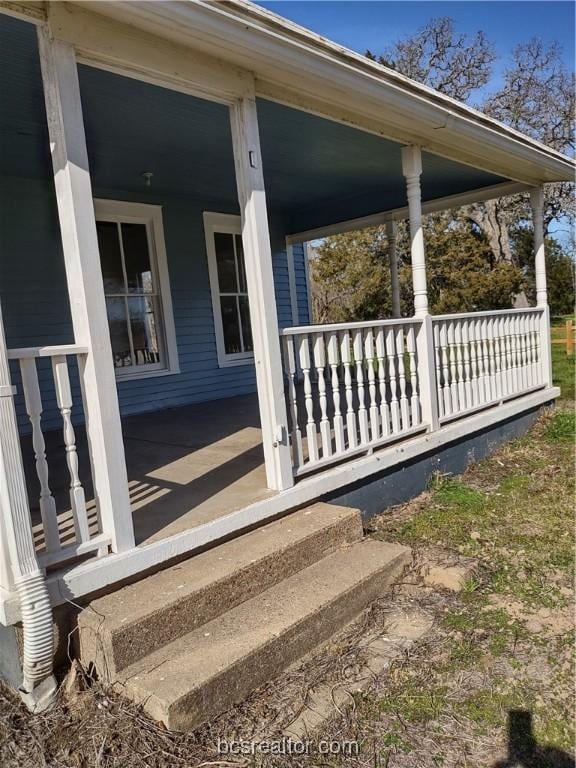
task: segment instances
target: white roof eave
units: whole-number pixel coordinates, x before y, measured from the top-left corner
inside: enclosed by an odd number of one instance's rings
[[[431,152],[525,183],[536,183],[573,180],[576,166],[573,160],[537,141],[451,98],[364,57],[245,0],[169,0],[163,3],[146,0],[109,0],[105,3],[85,3],[101,14],[126,21],[163,37],[172,38],[252,71],[257,79],[289,88],[290,82],[298,83],[301,91],[321,99],[345,98],[345,104],[379,124],[384,136],[388,125],[395,129],[390,137],[402,141],[402,126],[406,126],[405,143],[418,142]]]

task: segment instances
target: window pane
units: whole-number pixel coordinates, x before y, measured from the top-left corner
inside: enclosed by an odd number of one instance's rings
[[[233,245],[233,234],[215,233],[214,237],[218,275],[219,289],[220,293],[234,293],[238,291],[237,286],[236,269]]]
[[[135,360],[135,365],[143,365],[160,362],[158,314],[156,310],[154,298],[142,296],[140,297],[129,297],[128,303]]]
[[[119,241],[118,228],[116,222],[108,222],[100,221],[96,223],[101,264],[102,268],[104,287],[105,294],[124,293],[125,291],[124,278],[122,269],[120,245]]]
[[[247,292],[245,268],[245,264],[243,248],[242,237],[238,235],[235,236],[237,258],[238,260],[238,264],[239,284],[240,282],[239,291],[242,292]]]
[[[237,297],[223,296],[221,299],[221,310],[225,352],[229,354],[242,352],[237,303]]]
[[[107,298],[106,303],[113,357],[115,367],[131,366],[132,362],[126,314],[125,301],[123,298]]]
[[[241,319],[242,329],[242,335],[244,346],[244,351],[253,351],[253,346],[250,319],[248,297],[246,296],[238,296]]]
[[[129,293],[150,293],[154,291],[151,270],[146,226],[143,224],[123,223],[121,228],[128,288]]]

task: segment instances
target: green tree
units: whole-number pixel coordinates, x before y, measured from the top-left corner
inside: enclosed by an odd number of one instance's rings
[[[524,277],[521,269],[514,264],[495,260],[487,236],[480,228],[449,211],[427,217],[424,223],[424,235],[427,245],[426,255],[430,311],[436,314],[455,312],[467,312],[491,309],[504,309],[512,306],[515,298],[524,287]]]
[[[318,322],[342,322],[386,317],[391,314],[390,281],[386,251],[386,242],[383,227],[328,237],[312,250],[310,265],[314,319]]]
[[[559,242],[549,236],[545,240],[548,301],[552,316],[564,315],[573,313],[576,300],[576,282],[574,258],[562,248]],[[512,233],[512,239],[517,260],[525,273],[525,290],[528,298],[533,304],[536,299],[533,248],[533,232],[529,227],[519,226]]]
[[[427,273],[431,311],[437,313],[508,308],[512,306],[515,297],[524,287],[525,279],[523,271],[518,265],[495,260],[484,233],[469,220],[456,218],[450,211],[424,218],[424,234],[427,245]],[[390,281],[385,228],[379,227],[327,238],[315,248],[311,263],[311,272],[314,318],[318,322],[344,322],[389,317],[391,313]],[[397,248],[402,314],[413,315],[413,300],[408,228],[403,223],[399,228]]]

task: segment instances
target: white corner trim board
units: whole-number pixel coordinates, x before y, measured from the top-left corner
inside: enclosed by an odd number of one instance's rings
[[[80,565],[67,573],[58,574],[48,579],[48,587],[53,604],[60,604],[68,600],[73,600],[174,558],[194,551],[233,533],[311,502],[325,495],[370,477],[386,469],[401,465],[421,455],[437,450],[443,446],[550,402],[560,396],[558,387],[549,387],[442,426],[438,431],[420,435],[374,452],[372,455],[352,460],[316,476],[301,480],[294,486],[271,497],[197,527],[162,540]],[[0,623],[12,624],[20,620],[17,595],[0,591]]]

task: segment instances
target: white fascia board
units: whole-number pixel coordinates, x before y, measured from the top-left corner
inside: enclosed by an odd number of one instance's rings
[[[81,3],[100,13],[118,18],[162,36],[172,38],[203,51],[217,55],[254,72],[258,82],[268,80],[287,90],[291,87],[303,94],[307,88],[309,98],[333,107],[318,111],[330,119],[338,119],[336,104],[370,118],[381,127],[382,134],[406,143],[420,143],[425,150],[530,184],[573,179],[575,165],[569,158],[475,110],[270,13],[244,2],[174,2],[152,3],[140,1],[111,0],[106,3]]]

